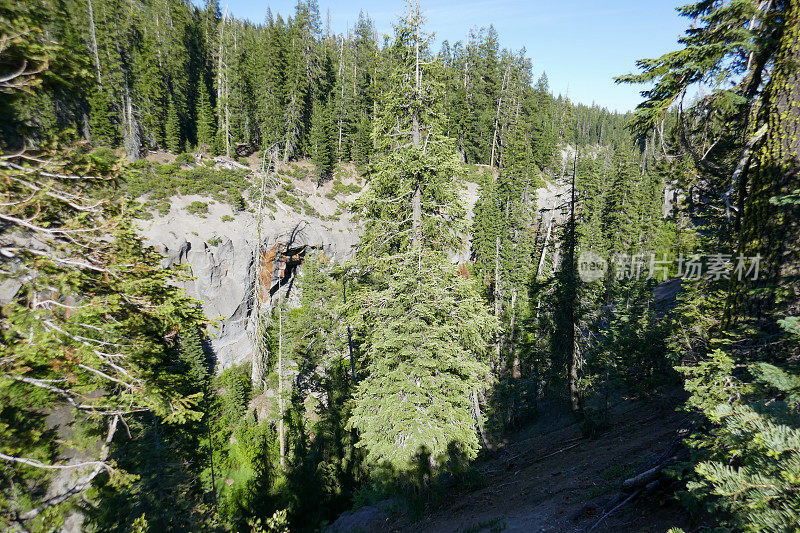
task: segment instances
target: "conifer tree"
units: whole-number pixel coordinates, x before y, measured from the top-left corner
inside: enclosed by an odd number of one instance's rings
[[[284,160],[294,157],[304,146],[309,132],[314,85],[320,73],[318,53],[313,43],[320,32],[320,23],[319,8],[316,0],[298,0],[295,9],[295,17],[290,24],[286,60],[286,73],[284,121]]]
[[[49,249],[46,253],[15,237],[3,243],[3,254],[16,260],[19,271],[0,274],[3,283],[21,273],[36,281],[28,284],[3,307],[2,350],[4,363],[0,376],[4,400],[2,428],[2,460],[8,464],[7,479],[13,479],[12,493],[3,494],[4,505],[11,505],[17,522],[32,520],[80,494],[102,480],[101,473],[111,466],[111,452],[121,417],[136,417],[145,412],[167,423],[182,424],[202,417],[196,406],[202,396],[174,366],[174,331],[196,329],[203,321],[201,312],[173,283],[180,280],[180,272],[161,270],[157,253],[143,248],[121,199],[112,201],[108,185],[119,170],[116,161],[74,160],[48,164],[47,170],[20,158],[6,158],[0,168],[4,196],[13,200],[12,209],[5,208],[1,216],[7,222],[34,232]],[[101,431],[101,443],[85,451],[97,458],[78,471],[83,475],[68,487],[45,496],[50,476],[35,473],[53,472],[52,466],[70,449],[54,435],[47,435],[41,413],[68,407],[75,410],[74,426],[88,432]],[[13,485],[30,483],[36,496],[21,503],[14,493]],[[73,170],[79,167],[100,177],[77,178]],[[31,421],[21,425],[10,419],[19,417]],[[18,200],[34,198],[35,205]]]
[[[197,122],[197,137],[198,145],[206,147],[211,146],[216,135],[214,120],[213,110],[211,105],[208,91],[204,82],[200,81],[200,86],[196,112]]]
[[[557,283],[555,309],[555,330],[552,335],[554,366],[560,375],[555,376],[566,383],[570,405],[573,411],[580,411],[581,405],[578,384],[578,357],[576,331],[580,314],[579,287],[579,279],[577,275],[577,225],[575,195],[575,185],[577,157],[577,152],[573,164],[569,206],[569,217],[564,229],[563,246],[563,257],[557,277]]]
[[[172,98],[170,96],[168,106],[165,127],[165,144],[167,149],[174,153],[180,153],[182,148],[180,124],[176,107]]]
[[[189,377],[190,381],[199,385],[205,384],[209,377],[207,358],[202,343],[202,339],[199,331],[195,328],[187,328],[179,335],[179,347],[181,360],[186,365],[187,369],[186,375]]]
[[[422,33],[422,17],[418,6],[411,4],[408,15],[396,27],[388,76],[391,82],[381,101],[375,132],[381,150],[372,187],[361,205],[367,220],[359,256],[369,260],[379,277],[376,284],[360,294],[364,324],[376,325],[367,331],[368,376],[359,382],[350,424],[361,432],[359,444],[367,449],[369,460],[406,472],[417,461],[427,462],[429,457],[438,464],[449,457],[456,460],[474,457],[478,447],[476,425],[482,423],[476,398],[488,372],[482,360],[486,349],[485,337],[494,327],[493,319],[480,300],[471,282],[458,277],[442,253],[457,243],[455,231],[464,215],[452,179],[458,168],[452,142],[442,135],[441,85],[436,76],[437,65],[428,51],[428,40]],[[427,142],[422,143],[422,128],[427,132]],[[378,302],[391,302],[390,306],[374,305]]]
[[[691,169],[700,185],[715,192],[708,202],[719,209],[704,221],[707,228],[714,228],[720,248],[742,257],[759,255],[769,261],[757,278],[733,275],[723,282],[700,284],[687,298],[703,306],[700,310],[685,309],[682,320],[712,333],[688,348],[701,354],[698,363],[681,368],[690,394],[688,406],[705,418],[711,430],[693,435],[690,443],[696,453],[689,493],[715,510],[722,525],[744,531],[787,531],[796,528],[798,518],[797,453],[798,425],[796,417],[797,377],[793,363],[797,356],[796,323],[797,293],[786,289],[797,274],[797,250],[784,248],[779,243],[797,241],[798,210],[791,193],[799,189],[796,131],[799,117],[798,32],[800,25],[800,5],[794,0],[783,2],[700,2],[680,8],[683,15],[702,22],[687,32],[683,48],[656,59],[641,61],[642,73],[618,78],[624,82],[655,81],[644,103],[637,109],[633,125],[641,136],[661,127],[669,107],[691,83],[712,78],[721,80],[706,97],[687,109],[678,108],[677,152]],[[700,152],[702,134],[709,131],[718,136],[714,142],[725,146],[719,152]],[[699,132],[685,127],[686,115],[698,118]],[[715,128],[714,116],[723,116],[723,126]]]
[[[312,119],[310,135],[311,154],[316,168],[318,184],[332,177],[335,168],[336,148],[333,135],[333,126],[331,121],[330,98],[327,102],[316,101],[312,111]]]
[[[550,92],[547,75],[543,72],[537,81],[534,90],[534,110],[532,114],[532,124],[534,132],[532,136],[532,145],[534,152],[534,161],[541,170],[550,166],[555,152],[556,136],[553,111],[553,98]]]
[[[266,149],[283,139],[283,130],[284,122],[281,110],[285,108],[286,103],[284,97],[286,70],[286,26],[280,14],[273,20],[272,13],[268,10],[266,32],[261,48],[260,65],[258,69],[260,80],[256,85],[258,93],[258,116],[262,147]]]
[[[92,138],[96,143],[113,146],[118,142],[118,131],[114,123],[114,116],[109,96],[104,90],[97,90],[90,99],[91,114],[89,123],[92,134]]]
[[[475,206],[473,224],[471,233],[472,237],[472,252],[476,269],[485,276],[491,276],[497,259],[498,253],[496,244],[502,231],[502,219],[497,187],[497,181],[493,172],[481,174],[478,199]]]

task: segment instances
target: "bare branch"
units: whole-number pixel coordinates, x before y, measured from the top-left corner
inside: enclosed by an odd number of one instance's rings
[[[58,464],[46,464],[34,459],[24,458],[12,456],[0,452],[0,459],[6,460],[6,461],[19,463],[38,468],[47,469],[70,469],[81,468],[87,466],[95,466],[99,465],[109,470],[111,470],[110,466],[100,461],[90,461],[72,464],[56,465]]]
[[[10,254],[25,252],[35,255],[46,257],[55,262],[64,264],[80,268],[85,268],[91,270],[113,274],[110,270],[88,263],[76,260],[61,258],[43,251],[29,248],[3,247],[1,250],[5,253],[12,253]]]
[[[28,520],[34,518],[47,508],[57,505],[65,501],[74,495],[81,493],[90,486],[95,477],[105,469],[111,468],[105,462],[109,454],[111,443],[116,432],[120,416],[114,415],[109,425],[109,430],[101,451],[100,459],[97,465],[88,476],[68,490],[60,494],[47,499],[39,506],[35,508],[20,514],[17,517],[18,520]]]

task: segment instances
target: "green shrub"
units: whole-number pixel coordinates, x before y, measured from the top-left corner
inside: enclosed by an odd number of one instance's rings
[[[362,188],[355,184],[345,185],[341,180],[334,180],[333,187],[331,192],[335,195],[341,194],[343,195],[347,195],[360,192]]]
[[[196,200],[190,203],[186,208],[187,211],[192,214],[208,214],[208,203]]]
[[[276,195],[279,200],[286,205],[299,212],[300,210],[300,205],[297,199],[293,196],[289,194],[284,190],[280,190]]]
[[[231,216],[226,214],[221,217],[221,221],[224,222],[229,222],[234,220],[235,219]]]
[[[284,189],[290,192],[294,192],[296,189],[292,181],[287,178],[282,178],[282,184]]]
[[[301,202],[303,208],[306,214],[317,217],[321,217],[319,213],[306,199],[302,199]]]
[[[185,195],[194,194],[214,197],[217,201],[228,203],[238,211],[244,209],[248,206],[244,196],[244,191],[250,192],[251,184],[247,178],[248,171],[244,169],[217,169],[206,166],[199,166],[188,169],[181,170],[179,165],[175,163],[161,165],[149,162],[137,162],[127,168],[123,176],[122,184],[124,195],[133,198],[147,196],[149,200],[156,202],[166,200],[178,193]]]
[[[183,152],[176,157],[175,162],[180,165],[186,165],[195,163],[195,159],[193,155],[187,152]]]
[[[154,207],[161,217],[165,216],[169,213],[171,206],[170,201],[164,200],[154,204]]]
[[[97,172],[105,174],[109,172],[118,162],[119,159],[116,154],[112,149],[105,147],[100,147],[89,153],[88,156]]]

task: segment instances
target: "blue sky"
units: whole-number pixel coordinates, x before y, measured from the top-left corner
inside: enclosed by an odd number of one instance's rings
[[[678,16],[675,9],[689,0],[501,0],[422,0],[421,4],[427,18],[427,29],[435,32],[437,42],[464,40],[470,28],[493,24],[499,33],[501,46],[516,50],[525,47],[537,77],[543,71],[547,72],[554,94],[568,93],[571,100],[588,104],[594,103],[620,111],[632,110],[641,99],[639,92],[642,87],[615,85],[611,77],[633,71],[636,58],[656,57],[677,47],[676,40],[690,22]],[[372,17],[379,33],[392,33],[392,24],[406,8],[403,0],[343,1],[319,0],[323,23],[329,10],[332,32],[343,32],[355,22],[361,8]],[[286,17],[294,12],[295,0],[269,0],[257,3],[247,0],[220,0],[222,10],[227,5],[235,16],[257,22],[264,21],[267,6]]]

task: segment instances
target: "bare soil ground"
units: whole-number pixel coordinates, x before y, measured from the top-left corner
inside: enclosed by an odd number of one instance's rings
[[[568,413],[541,415],[538,421],[509,438],[503,449],[489,457],[478,468],[486,479],[485,487],[470,491],[454,489],[445,502],[430,509],[422,518],[414,519],[400,515],[387,524],[390,531],[439,532],[587,532],[604,514],[603,506],[618,495],[621,482],[632,475],[638,467],[666,449],[684,417],[667,404],[658,404],[628,400],[615,405],[611,419],[615,421],[593,440],[582,437],[579,424],[573,421]],[[688,527],[688,517],[671,492],[665,491],[646,498],[635,499],[604,520],[594,531],[603,532],[665,532],[671,527]]]

